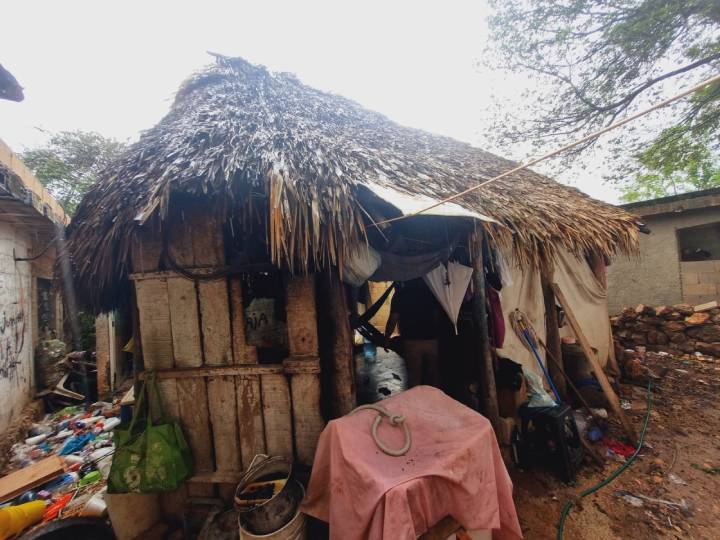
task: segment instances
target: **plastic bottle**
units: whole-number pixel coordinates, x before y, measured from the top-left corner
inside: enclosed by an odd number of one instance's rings
[[[104,423],[103,429],[106,433],[111,431],[121,423],[120,419],[117,417],[112,417],[107,419]]]
[[[375,363],[377,355],[377,351],[375,345],[367,340],[364,341],[363,350],[364,358],[366,363]]]
[[[42,434],[28,438],[25,440],[25,444],[30,445],[36,445],[43,442],[48,436],[48,434],[44,433]]]
[[[0,509],[0,540],[6,540],[12,538],[20,533],[25,529],[41,520],[47,504],[41,500],[37,500],[23,504]]]

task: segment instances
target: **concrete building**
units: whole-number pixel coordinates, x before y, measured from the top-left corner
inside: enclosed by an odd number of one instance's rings
[[[608,288],[610,313],[617,313],[625,306],[633,306],[641,303],[649,305],[668,305],[682,302],[696,304],[720,298],[720,187],[701,191],[622,205],[624,209],[639,216],[652,232],[647,235],[640,235],[640,257],[631,259],[619,258],[608,268]]]
[[[56,223],[66,224],[68,219],[62,208],[4,142],[0,139],[0,433],[4,432],[10,422],[32,398],[35,392],[34,351],[39,340],[46,336],[62,337],[62,306],[53,279],[55,252]]]

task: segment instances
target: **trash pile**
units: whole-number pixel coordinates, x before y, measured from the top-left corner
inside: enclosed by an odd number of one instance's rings
[[[120,406],[100,401],[86,407],[79,405],[69,406],[47,415],[40,421],[32,425],[25,438],[11,446],[9,465],[0,481],[0,540],[13,537],[32,525],[77,516],[105,517],[106,513],[104,498],[114,450],[112,430],[120,424]]]

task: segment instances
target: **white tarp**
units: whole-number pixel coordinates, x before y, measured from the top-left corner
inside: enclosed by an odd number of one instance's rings
[[[503,286],[500,294],[506,329],[503,348],[496,350],[499,356],[508,358],[520,364],[526,369],[531,371],[545,379],[532,353],[523,343],[513,330],[509,318],[516,308],[526,314],[529,321],[534,328],[538,336],[544,339],[546,335],[545,315],[540,274],[538,270],[525,271],[517,266],[514,260],[506,256],[507,266],[510,271],[510,280],[501,275]],[[545,350],[537,350],[540,356],[545,362]]]
[[[592,347],[598,350],[597,357],[601,366],[605,366],[609,352],[610,327],[606,289],[597,279],[586,261],[577,258],[567,252],[561,251],[556,258],[554,279],[561,289],[578,321],[582,331]],[[561,328],[560,336],[575,336],[568,322],[565,327]]]
[[[457,332],[457,321],[460,309],[472,275],[473,269],[464,265],[451,261],[446,266],[441,264],[424,276],[423,279],[435,296],[452,322]]]
[[[590,267],[585,260],[578,259],[567,252],[561,251],[556,258],[554,280],[559,285],[591,346],[598,350],[598,361],[604,366],[608,357],[610,327],[607,306],[607,295],[604,288],[595,277]],[[540,275],[538,270],[527,271],[519,268],[512,259],[506,257],[510,269],[511,285],[504,278],[501,298],[506,327],[504,348],[496,350],[500,356],[507,357],[542,376],[536,360],[515,334],[510,323],[509,316],[516,308],[525,313],[539,336],[545,341],[546,331],[544,305]],[[560,336],[575,336],[567,322],[560,330]],[[540,357],[545,361],[545,350],[539,350]]]
[[[434,198],[419,194],[409,194],[386,185],[382,185],[372,182],[361,184],[373,193],[373,194],[396,208],[404,215],[413,214],[430,206],[440,201]],[[477,212],[472,211],[452,202],[447,202],[422,213],[425,215],[467,217],[473,218],[488,222],[497,223],[494,219]]]

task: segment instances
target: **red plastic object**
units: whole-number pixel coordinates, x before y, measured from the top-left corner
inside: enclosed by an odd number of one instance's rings
[[[53,499],[52,503],[48,506],[43,516],[43,522],[47,522],[56,518],[61,510],[71,501],[73,497],[73,493],[68,493]]]

